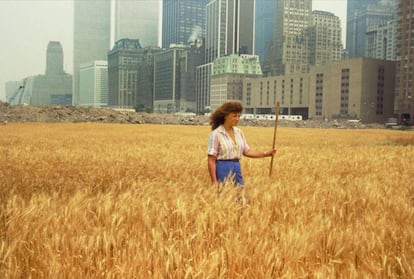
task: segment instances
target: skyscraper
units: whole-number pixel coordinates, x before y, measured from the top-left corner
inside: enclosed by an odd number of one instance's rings
[[[80,82],[80,94],[79,105],[83,106],[100,107],[106,107],[108,104],[108,64],[106,60],[101,61],[94,61],[86,63],[81,64],[80,67],[79,84]]]
[[[116,0],[114,5],[115,9],[114,17],[115,31],[115,41],[128,38],[129,39],[139,39],[141,46],[145,47],[148,46],[159,46],[160,44],[158,36],[159,30],[159,15],[161,7],[161,3],[160,0],[137,1],[135,0]]]
[[[255,21],[254,9],[255,1],[249,0],[212,0],[207,4],[206,45],[206,63],[213,62],[215,58],[233,54],[254,54],[254,19]]]
[[[397,78],[395,111],[403,122],[412,122],[414,117],[414,69],[413,65],[414,61],[414,39],[413,35],[414,29],[414,17],[413,0],[399,0],[399,7],[398,16],[399,20],[398,25],[399,32],[398,36],[397,51],[398,58],[396,80]]]
[[[323,11],[316,11],[318,10],[312,12],[312,25],[308,30],[306,35],[308,36],[309,60],[309,65],[321,65],[341,60],[341,58],[343,47],[341,39],[342,32],[341,28],[340,19],[332,13]]]
[[[55,75],[62,74],[64,73],[63,62],[63,50],[60,42],[56,41],[50,41],[48,44],[46,54],[46,75],[50,75],[55,74]]]
[[[269,64],[264,70],[267,75],[279,75],[301,73],[306,73],[309,69],[309,55],[307,38],[305,32],[307,28],[311,26],[312,20],[312,0],[276,0],[276,11],[274,33],[274,40],[270,51],[271,51]]]
[[[207,0],[163,0],[162,31],[162,48],[169,48],[171,44],[186,44],[190,42],[194,42],[195,39],[202,39],[205,35],[205,12]]]
[[[268,58],[268,51],[270,43],[273,41],[274,35],[273,31],[275,18],[275,0],[255,0],[255,54],[259,56],[261,63]]]
[[[98,60],[107,60],[107,54],[110,47],[110,8],[111,0],[74,0],[74,32],[73,36],[74,40],[73,75],[73,104],[75,105],[79,104],[79,78],[80,64]]]
[[[367,32],[373,29],[385,24],[393,18],[393,9],[394,5],[392,0],[347,0],[347,23],[346,46],[347,51],[350,58],[357,57],[362,57],[366,56],[366,50]]]

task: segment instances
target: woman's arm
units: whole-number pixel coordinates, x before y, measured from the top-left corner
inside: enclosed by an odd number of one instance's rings
[[[208,155],[208,168],[211,180],[211,181],[213,185],[217,183],[216,168],[216,157],[212,155]]]
[[[246,157],[255,158],[260,158],[274,156],[276,153],[276,149],[271,149],[267,151],[263,152],[264,151],[258,151],[252,150],[248,149],[250,150],[245,151],[244,154]]]

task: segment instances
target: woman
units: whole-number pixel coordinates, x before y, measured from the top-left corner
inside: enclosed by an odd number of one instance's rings
[[[233,183],[239,186],[243,186],[244,182],[241,171],[240,162],[242,155],[253,158],[260,158],[274,156],[276,152],[275,148],[264,152],[251,150],[242,131],[237,127],[243,107],[241,103],[237,101],[228,101],[215,110],[210,117],[210,122],[212,129],[209,139],[208,146],[208,168],[212,184],[215,185],[228,179],[233,179]]]

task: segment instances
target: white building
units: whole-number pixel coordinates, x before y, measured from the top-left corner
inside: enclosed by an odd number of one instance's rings
[[[92,61],[94,62],[84,63],[80,65],[79,84],[79,105],[83,106],[100,107],[104,107],[108,105],[108,65],[107,61]]]

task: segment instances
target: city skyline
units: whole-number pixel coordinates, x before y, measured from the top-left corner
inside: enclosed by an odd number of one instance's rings
[[[59,41],[62,45],[64,60],[64,71],[73,75],[73,0],[61,0],[57,1],[45,0],[20,1],[4,0],[0,2],[0,32],[3,36],[0,52],[1,69],[0,72],[0,100],[5,100],[5,83],[9,81],[17,81],[29,76],[44,74],[46,70],[46,52],[47,46],[50,41]],[[329,11],[340,17],[343,33],[345,33],[346,17],[346,0],[313,0],[313,10],[318,10]],[[142,0],[148,2],[149,6],[153,2],[159,0]]]

